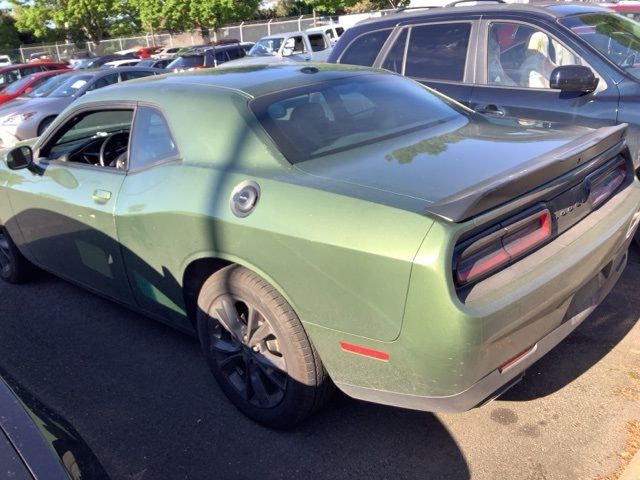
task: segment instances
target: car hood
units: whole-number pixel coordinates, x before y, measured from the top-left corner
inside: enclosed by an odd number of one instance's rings
[[[574,154],[604,143],[601,138],[614,133],[607,131],[596,137],[594,130],[582,127],[553,125],[519,120],[473,120],[474,117],[462,117],[426,131],[418,132],[298,163],[296,167],[311,175],[422,201],[426,210],[431,210],[449,220],[460,221],[470,214],[469,202],[478,200],[489,191],[495,193],[510,181],[509,194],[512,198],[525,193],[575,167],[564,165],[561,169],[557,164]],[[461,206],[455,211],[437,212],[438,206],[460,200],[467,197],[467,205]],[[493,207],[511,198],[494,199]],[[615,143],[620,141],[620,134],[616,133]],[[539,170],[547,169],[541,176]],[[611,147],[611,141],[605,145]]]

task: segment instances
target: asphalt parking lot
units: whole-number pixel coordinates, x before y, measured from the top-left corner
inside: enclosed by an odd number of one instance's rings
[[[462,414],[435,415],[368,404],[337,395],[324,411],[293,432],[275,432],[255,425],[236,411],[218,390],[201,357],[196,340],[46,274],[25,286],[0,285],[0,366],[76,428],[114,479],[213,479],[234,480],[259,478],[476,479],[544,480],[557,479],[615,479],[631,455],[640,430],[640,253],[634,249],[623,278],[602,306],[567,339],[529,371],[524,380],[501,398],[481,408]]]

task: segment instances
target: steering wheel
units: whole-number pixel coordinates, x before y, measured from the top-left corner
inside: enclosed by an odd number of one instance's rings
[[[120,149],[116,147],[115,154],[112,158],[107,159],[106,156],[109,151],[107,147],[110,143],[124,135],[128,143],[129,132],[117,132],[111,134],[106,137],[101,146],[99,154],[99,164],[104,167],[109,165],[113,159],[117,158],[120,155],[127,149],[128,145],[125,144],[124,149],[121,145]]]

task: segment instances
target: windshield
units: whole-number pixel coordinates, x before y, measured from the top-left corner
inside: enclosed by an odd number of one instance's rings
[[[67,77],[52,91],[47,96],[54,97],[68,97],[73,95],[89,81],[93,77],[90,75],[73,75]]]
[[[433,127],[468,115],[465,110],[432,93],[423,86],[399,77],[384,75],[373,75],[345,78],[311,85],[258,98],[250,103],[251,108],[260,122],[288,159],[293,163],[305,161],[313,158],[378,142],[417,131],[427,131]]]
[[[617,14],[596,13],[567,17],[561,20],[562,24],[569,28],[582,39],[600,52],[611,61],[640,80],[640,24]]]
[[[68,75],[57,75],[46,79],[46,81],[30,92],[26,96],[31,98],[35,98],[46,97],[69,77]]]
[[[190,56],[184,56],[178,57],[171,62],[166,68],[169,70],[178,69],[186,69],[202,67],[204,63],[204,55],[192,55]]]
[[[250,50],[248,54],[250,56],[275,56],[278,52],[282,43],[283,39],[281,38],[266,38],[258,41]]]

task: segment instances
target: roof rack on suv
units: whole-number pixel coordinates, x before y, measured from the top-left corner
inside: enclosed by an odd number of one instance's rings
[[[501,0],[455,0],[455,1],[439,6],[435,5],[427,6],[405,7],[401,7],[396,9],[395,13],[400,13],[410,11],[429,10],[427,9],[443,8],[454,7],[460,4],[469,3],[474,3],[478,4],[483,3],[489,3],[504,4],[508,2]]]

